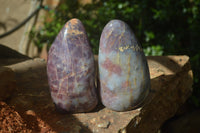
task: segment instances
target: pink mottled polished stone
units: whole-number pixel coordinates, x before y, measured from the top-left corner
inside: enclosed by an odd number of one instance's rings
[[[50,49],[48,54],[47,67],[48,80],[50,88],[51,96],[57,108],[65,112],[86,112],[90,111],[96,107],[97,103],[97,98],[95,85],[95,81],[94,57],[91,48],[89,44],[88,38],[83,25],[80,20],[76,19],[70,19],[64,26],[59,33],[52,45]]]
[[[100,40],[99,57],[99,64],[100,86],[100,92],[102,103],[108,108],[117,111],[125,111],[133,109],[139,105],[147,96],[149,92],[150,86],[150,79],[149,70],[146,58],[144,54],[141,46],[138,42],[134,34],[128,25],[122,21],[118,20],[111,20],[105,27],[102,32]]]

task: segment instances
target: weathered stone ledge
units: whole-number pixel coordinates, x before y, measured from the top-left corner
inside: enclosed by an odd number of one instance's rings
[[[185,102],[192,92],[192,85],[193,81],[192,70],[191,70],[188,56],[151,56],[147,57],[150,70],[151,80],[151,92],[149,96],[141,107],[131,111],[123,112],[118,112],[112,111],[104,107],[100,103],[94,111],[89,113],[67,114],[60,114],[55,111],[54,105],[51,99],[48,86],[46,70],[46,62],[41,59],[31,59],[10,65],[6,67],[13,71],[16,82],[16,86],[10,99],[7,103],[9,105],[13,105],[15,109],[25,121],[29,121],[28,125],[32,123],[31,130],[39,132],[47,131],[58,132],[64,132],[73,133],[75,132],[88,133],[92,132],[97,133],[115,133],[119,132],[124,133],[130,133],[134,132],[139,133],[155,133],[165,121],[173,116],[181,105]],[[2,88],[0,85],[0,94],[5,93],[5,84]],[[1,76],[3,70],[7,70],[2,68],[0,72],[0,79],[4,79]],[[31,116],[31,121],[30,123],[29,116]]]

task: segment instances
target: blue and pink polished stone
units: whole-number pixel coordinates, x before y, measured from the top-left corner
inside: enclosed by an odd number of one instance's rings
[[[150,86],[150,80],[149,71],[146,58],[143,52],[142,48],[131,29],[127,24],[122,21],[118,20],[112,20],[105,26],[101,35],[100,41],[99,56],[99,61],[98,59],[99,64],[100,84],[100,92],[102,103],[108,108],[117,111],[125,111],[133,109],[139,105],[147,96],[149,92]]]

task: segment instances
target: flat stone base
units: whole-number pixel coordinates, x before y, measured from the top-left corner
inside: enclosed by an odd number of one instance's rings
[[[138,133],[142,132],[147,133],[153,133],[157,132],[163,123],[174,115],[179,107],[185,102],[192,92],[193,77],[189,62],[189,56],[151,56],[147,57],[150,70],[151,80],[151,90],[150,94],[141,107],[131,111],[123,112],[118,112],[112,111],[106,108],[100,103],[95,110],[89,113],[67,114],[60,114],[56,111],[50,95],[47,79],[46,68],[46,62],[41,59],[31,59],[15,64],[7,66],[14,71],[17,85],[17,89],[13,91],[13,94],[7,104],[14,107],[21,117],[27,124],[30,130],[38,132],[46,132],[50,131],[54,132],[83,133],[115,133],[119,132],[124,133],[130,133],[134,132]]]

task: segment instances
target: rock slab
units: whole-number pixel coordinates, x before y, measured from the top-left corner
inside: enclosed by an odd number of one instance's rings
[[[14,78],[14,73],[10,68],[4,67],[0,67],[0,101],[2,101],[8,99],[12,94],[12,93],[16,88],[16,82]]]
[[[193,81],[192,70],[191,70],[188,56],[157,56],[151,57],[147,57],[151,79],[151,91],[149,96],[144,103],[144,105],[137,109],[125,112],[118,112],[112,111],[106,108],[101,104],[98,105],[96,109],[89,113],[65,114],[60,114],[56,112],[49,91],[46,70],[46,61],[39,59],[29,60],[8,66],[14,71],[18,89],[13,95],[8,104],[15,107],[15,109],[24,120],[29,122],[33,126],[28,126],[30,130],[38,132],[65,132],[72,133],[76,132],[87,133],[114,133],[119,132],[123,133],[142,132],[154,133],[158,131],[162,124],[176,113],[177,109],[185,102],[192,92],[192,85]]]

